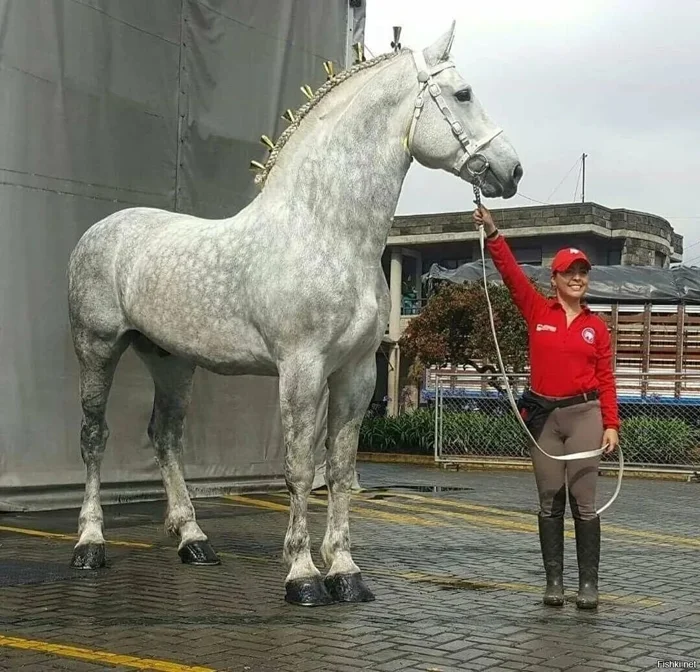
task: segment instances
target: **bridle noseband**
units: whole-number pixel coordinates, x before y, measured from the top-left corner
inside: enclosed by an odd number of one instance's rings
[[[418,120],[424,107],[426,90],[437,105],[464,150],[464,154],[458,158],[452,167],[454,174],[459,175],[465,166],[474,179],[475,195],[481,178],[489,167],[489,162],[480,152],[502,133],[502,129],[496,128],[481,139],[470,140],[467,136],[463,125],[456,119],[443,96],[439,85],[434,81],[433,76],[446,69],[454,68],[455,64],[450,61],[445,61],[429,69],[422,51],[413,49],[412,54],[416,68],[420,89],[414,104],[414,110],[407,138],[406,146],[412,160],[413,156],[412,147],[413,139]]]

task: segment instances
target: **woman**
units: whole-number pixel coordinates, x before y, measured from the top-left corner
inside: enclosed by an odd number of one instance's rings
[[[549,454],[558,456],[593,450],[607,445],[606,454],[614,451],[619,444],[619,421],[610,336],[605,323],[581,302],[588,286],[591,264],[583,252],[574,248],[561,249],[553,259],[551,283],[556,298],[547,299],[537,292],[516,261],[506,241],[499,233],[488,210],[482,206],[473,213],[476,227],[484,226],[489,252],[515,303],[528,324],[531,389],[521,402],[523,416],[542,449]],[[598,604],[598,571],[600,552],[600,520],[596,512],[595,499],[599,457],[563,461],[549,458],[533,446],[531,452],[540,504],[538,519],[540,544],[547,581],[543,603],[553,606],[563,606],[563,567],[564,517],[567,481],[570,506],[574,518],[579,575],[578,608],[596,608]]]

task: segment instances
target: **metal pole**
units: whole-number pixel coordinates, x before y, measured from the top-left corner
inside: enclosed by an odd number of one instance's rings
[[[435,462],[437,462],[440,456],[439,439],[439,430],[438,407],[438,375],[436,369],[435,376],[435,383],[434,406],[435,421],[434,436],[434,452]]]
[[[587,157],[587,154],[583,153],[582,156],[582,203],[586,202],[585,201],[585,195],[586,173],[586,166],[585,161]]]

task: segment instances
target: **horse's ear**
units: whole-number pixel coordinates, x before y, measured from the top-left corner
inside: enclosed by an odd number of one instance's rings
[[[446,60],[449,56],[454,39],[456,21],[453,20],[450,29],[445,33],[433,44],[424,50],[424,56],[429,66],[434,66]]]

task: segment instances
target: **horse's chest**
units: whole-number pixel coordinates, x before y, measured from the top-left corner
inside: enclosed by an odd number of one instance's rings
[[[381,337],[385,330],[388,313],[388,302],[382,296],[371,293],[358,297],[348,306],[350,310],[341,331],[338,335],[337,344],[339,348],[350,348],[354,350],[366,344],[369,348]]]

